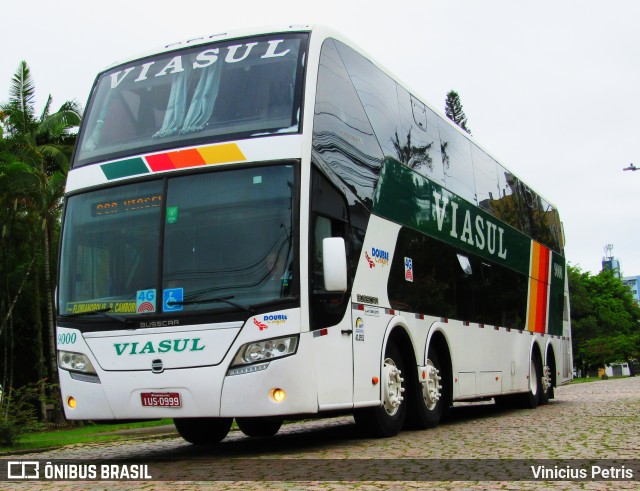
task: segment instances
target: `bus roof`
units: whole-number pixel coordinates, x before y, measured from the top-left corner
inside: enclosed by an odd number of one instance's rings
[[[517,173],[511,172],[510,166],[505,165],[502,160],[497,158],[472,136],[464,131],[447,117],[442,110],[435,107],[417,91],[412,88],[390,71],[360,46],[340,33],[323,24],[285,24],[242,29],[206,35],[166,44],[155,49],[147,50],[107,66],[104,71],[126,63],[147,57],[212,42],[237,39],[260,35],[275,33],[313,32],[316,36],[313,37],[322,41],[327,38],[334,38],[348,45],[360,53],[397,83],[418,99],[441,118],[452,128],[463,136],[516,177]],[[557,206],[536,190],[532,188],[538,195],[557,210]]]
[[[121,60],[106,67],[103,71],[108,70],[114,67],[150,56],[182,49],[218,41],[237,39],[253,36],[273,33],[300,32],[309,32],[314,29],[312,25],[300,24],[258,27],[211,34],[201,36],[170,43],[159,47],[141,52],[136,55]]]

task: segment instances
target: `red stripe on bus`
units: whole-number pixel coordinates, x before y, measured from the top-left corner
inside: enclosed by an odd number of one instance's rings
[[[151,170],[155,172],[176,169],[173,163],[167,154],[157,154],[155,155],[149,155],[145,157],[145,158],[151,169]]]

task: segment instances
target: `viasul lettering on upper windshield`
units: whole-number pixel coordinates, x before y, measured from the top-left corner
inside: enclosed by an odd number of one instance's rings
[[[265,45],[267,51],[259,58],[274,58],[286,56],[291,50],[279,50],[279,45],[285,40],[279,39],[262,42],[255,42],[231,45],[223,48],[208,48],[197,54],[191,66],[194,70],[209,67],[220,60],[224,63],[239,63],[247,59],[256,46]],[[152,77],[160,77],[185,72],[185,63],[181,55],[176,55],[167,62],[161,62],[153,61],[119,71],[110,74],[111,80],[111,89],[115,88],[126,79],[132,79],[136,83],[144,81]]]

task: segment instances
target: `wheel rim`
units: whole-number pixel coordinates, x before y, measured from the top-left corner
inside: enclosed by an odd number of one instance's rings
[[[383,366],[383,405],[387,414],[391,416],[395,415],[398,411],[403,400],[402,394],[405,389],[401,386],[404,380],[401,376],[401,371],[396,365],[394,361],[390,358],[385,358]]]
[[[423,396],[427,410],[433,410],[436,406],[441,397],[441,391],[442,387],[440,384],[441,378],[439,375],[439,371],[435,366],[431,360],[427,360],[426,368],[422,373],[422,380]]]
[[[551,386],[552,384],[551,375],[551,371],[549,366],[545,365],[543,369],[543,374],[541,382],[542,382],[542,386],[543,392],[547,392]]]
[[[538,391],[538,379],[536,365],[533,359],[530,362],[530,390],[531,394],[536,395]]]

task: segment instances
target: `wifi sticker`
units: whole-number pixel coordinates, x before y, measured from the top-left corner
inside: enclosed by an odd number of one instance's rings
[[[136,298],[136,309],[137,313],[151,313],[156,311],[156,289],[149,289],[147,290],[141,290],[137,291]]]

